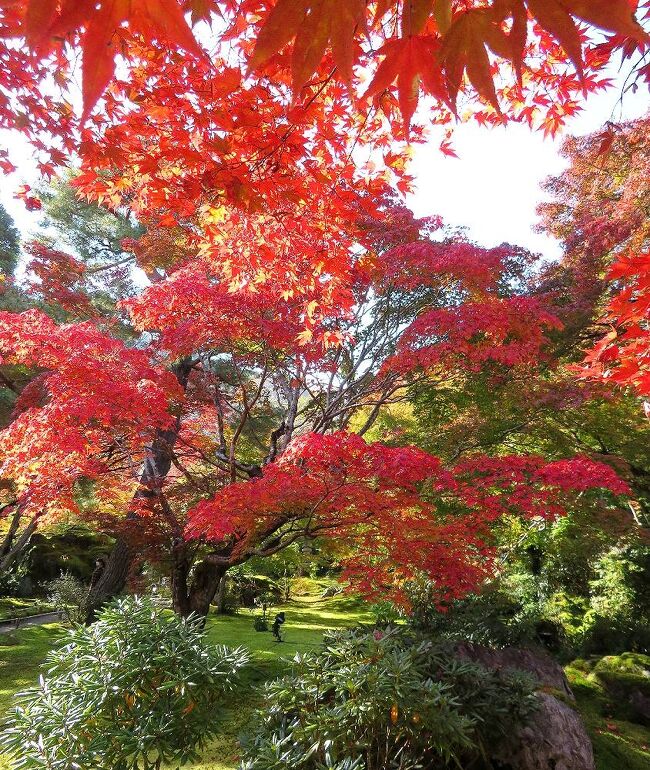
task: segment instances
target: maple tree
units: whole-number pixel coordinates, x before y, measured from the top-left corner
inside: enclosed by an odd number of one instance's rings
[[[632,389],[645,400],[650,396],[650,365],[648,361],[650,304],[649,296],[650,284],[650,254],[646,252],[621,255],[609,270],[608,276],[620,286],[607,305],[600,321],[611,329],[587,354],[584,367],[580,371],[581,375],[602,380],[624,388]],[[646,415],[650,414],[649,402],[643,401]]]
[[[635,530],[647,520],[650,463],[645,449],[647,429],[634,397],[610,386],[617,383],[634,386],[633,377],[643,378],[643,336],[645,305],[642,274],[636,284],[635,271],[644,271],[644,257],[633,256],[647,251],[648,229],[648,117],[624,123],[607,125],[587,136],[566,137],[561,149],[569,164],[566,170],[543,183],[550,199],[539,205],[540,229],[560,240],[564,253],[562,259],[541,265],[529,288],[561,322],[562,328],[553,332],[546,359],[535,378],[510,377],[498,383],[478,373],[464,379],[461,387],[442,391],[424,388],[416,393],[402,420],[385,413],[373,435],[394,435],[402,441],[414,442],[449,461],[477,450],[493,453],[533,451],[550,458],[577,452],[608,463],[627,479],[633,489],[633,504],[627,514],[628,526]],[[629,366],[619,369],[618,348],[630,353]],[[585,354],[602,337],[602,341],[590,354],[586,367],[581,364]],[[435,435],[420,426],[438,425]],[[576,381],[576,365],[580,374],[590,378]],[[632,322],[633,314],[641,321],[635,328]],[[637,347],[627,350],[627,342]]]
[[[195,247],[218,254],[224,231],[240,227],[247,248],[221,256],[223,274],[236,283],[282,280],[285,291],[303,293],[305,310],[314,301],[327,305],[349,281],[352,247],[361,234],[348,232],[347,223],[357,220],[359,206],[374,214],[389,182],[407,191],[411,181],[403,148],[422,89],[432,100],[431,120],[450,126],[455,114],[470,112],[481,122],[523,121],[554,133],[566,117],[577,112],[583,94],[608,85],[598,74],[616,50],[631,57],[648,39],[635,15],[636,3],[625,0],[586,3],[579,0],[415,0],[377,3],[297,0],[231,2],[131,0],[123,3],[63,2],[56,0],[12,0],[2,5],[4,79],[0,109],[0,125],[23,131],[38,150],[41,171],[48,175],[77,152],[81,161],[80,193],[97,202],[127,207],[143,222],[183,228]],[[297,265],[282,244],[287,220],[302,228],[304,243]],[[71,106],[75,100],[70,88],[80,51],[84,107],[79,119]],[[409,135],[417,142],[423,135],[422,126],[413,124]],[[37,207],[38,199],[27,189],[25,203]]]
[[[8,83],[28,91],[29,64],[37,77],[47,71],[48,55],[59,65],[65,61],[63,42],[67,40],[82,49],[84,113],[86,117],[115,75],[115,56],[122,51],[128,61],[138,60],[131,48],[133,38],[142,33],[150,40],[164,40],[192,56],[199,63],[210,59],[183,15],[188,12],[193,23],[221,16],[221,24],[210,32],[218,40],[236,40],[246,57],[249,73],[268,67],[276,77],[286,69],[293,91],[297,93],[325,68],[334,69],[338,80],[348,84],[357,83],[356,67],[383,57],[365,94],[384,94],[397,79],[398,101],[407,124],[416,108],[420,88],[453,110],[464,75],[479,96],[498,110],[494,57],[509,63],[516,76],[520,93],[536,79],[554,88],[555,59],[568,58],[582,79],[587,67],[599,67],[616,46],[645,43],[648,38],[633,15],[637,4],[626,0],[529,0],[494,0],[488,3],[451,0],[424,0],[364,2],[290,0],[234,2],[203,0],[153,2],[138,0],[123,4],[82,2],[69,3],[56,0],[14,0],[3,5],[7,33],[25,41],[27,49],[36,54],[36,62],[24,51],[6,56],[9,65],[23,65],[22,79],[9,68]],[[586,38],[580,27],[582,22],[618,36],[599,47],[592,61],[583,51]],[[511,87],[499,95],[506,100],[516,98]],[[530,63],[535,53],[542,53],[542,62]],[[531,35],[529,19],[536,25]],[[29,100],[31,113],[36,105]]]
[[[566,253],[572,255],[581,252],[591,255],[594,259],[627,251],[642,250],[649,235],[649,224],[644,213],[649,204],[648,167],[650,163],[650,117],[647,116],[623,123],[608,123],[601,129],[583,136],[567,137],[562,144],[561,153],[569,163],[568,167],[562,174],[548,179],[543,186],[550,200],[539,205],[538,212],[541,217],[540,227],[560,240]]]
[[[119,538],[105,571],[93,586],[92,605],[122,588],[136,551],[147,549],[170,564],[176,610],[205,612],[225,569],[256,554],[270,554],[299,538],[327,531],[354,539],[377,563],[349,566],[366,588],[395,587],[415,571],[434,572],[442,594],[466,591],[490,569],[489,523],[507,511],[561,513],[561,498],[603,483],[619,493],[625,490],[608,469],[581,459],[553,468],[538,459],[495,458],[438,472],[439,461],[413,449],[391,450],[362,442],[383,408],[422,382],[452,382],[481,372],[506,377],[539,367],[559,320],[542,297],[507,289],[513,249],[481,250],[466,242],[436,244],[424,236],[439,223],[418,221],[390,200],[394,186],[403,194],[411,185],[406,144],[426,135],[416,113],[421,89],[430,99],[432,121],[450,127],[455,115],[470,112],[483,124],[519,120],[553,133],[579,106],[583,94],[607,86],[599,73],[617,50],[630,57],[647,43],[635,2],[562,0],[447,0],[373,3],[295,0],[272,2],[8,0],[2,3],[0,126],[22,131],[34,147],[44,176],[74,160],[78,196],[136,219],[147,233],[124,245],[150,282],[140,294],[99,309],[85,260],[43,243],[32,245],[32,292],[67,322],[59,324],[40,312],[0,316],[2,366],[29,369],[35,376],[21,392],[13,421],[2,434],[4,490],[21,515],[44,518],[72,513],[95,521]],[[319,457],[324,449],[355,471],[349,479]],[[398,517],[413,517],[413,538],[395,538]],[[83,107],[77,115],[73,86],[80,53]],[[42,206],[37,193],[25,186],[18,194],[32,210]],[[327,496],[321,503],[305,494],[310,484]],[[274,477],[287,498],[274,497]],[[2,154],[3,169],[12,170],[11,158]],[[245,503],[245,520],[233,518]]]
[[[382,221],[363,216],[355,225],[377,248],[357,254],[348,297],[341,307],[314,305],[306,318],[302,298],[283,295],[287,288],[270,280],[234,292],[208,254],[190,250],[181,233],[176,244],[153,228],[133,247],[136,259],[148,262],[154,242],[159,279],[119,305],[134,333],[146,334],[134,349],[116,337],[103,315],[81,322],[92,303],[71,302],[59,285],[61,278],[36,266],[42,281],[33,288],[43,297],[51,280],[71,322],[58,324],[39,311],[0,315],[0,349],[4,364],[42,372],[22,389],[13,420],[2,434],[3,476],[22,514],[44,521],[74,513],[119,538],[95,592],[96,601],[120,589],[137,554],[164,561],[170,570],[176,610],[206,612],[226,569],[254,556],[269,556],[297,541],[325,535],[346,541],[350,550],[346,573],[361,590],[401,593],[404,582],[422,572],[436,580],[441,598],[463,594],[491,573],[494,556],[490,527],[505,515],[557,517],[575,494],[603,486],[618,494],[628,490],[611,469],[585,457],[548,463],[538,456],[475,457],[445,467],[437,457],[413,447],[392,447],[363,440],[385,406],[403,401],[411,389],[429,383],[441,388],[478,373],[499,378],[530,375],[546,358],[545,349],[559,322],[541,298],[511,290],[527,269],[529,255],[515,248],[482,249],[459,240],[430,240],[440,227],[438,219],[415,220],[406,208],[386,201]],[[83,270],[73,272],[74,294],[84,297]],[[42,246],[42,256],[61,264],[60,254]],[[242,235],[234,231],[233,248]]]
[[[645,117],[622,124],[609,123],[603,130],[587,136],[566,141],[564,151],[572,164],[564,174],[548,182],[547,188],[556,199],[540,207],[544,223],[555,234],[563,238],[569,257],[581,270],[581,283],[593,297],[604,297],[604,306],[596,331],[601,338],[588,353],[580,370],[580,375],[631,389],[644,399],[650,395],[650,381],[647,361],[649,308],[647,299],[650,274],[650,264],[647,250],[650,233],[647,214],[650,198],[648,171],[650,167],[649,118]]]

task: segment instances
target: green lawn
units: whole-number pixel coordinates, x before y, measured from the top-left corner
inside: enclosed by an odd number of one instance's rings
[[[214,717],[221,721],[220,737],[206,749],[202,762],[193,766],[197,770],[229,770],[237,769],[238,737],[249,723],[252,712],[258,707],[263,705],[260,685],[266,680],[280,676],[295,653],[318,648],[325,630],[374,620],[373,616],[361,601],[340,596],[323,600],[318,598],[323,585],[314,585],[316,593],[301,597],[285,605],[273,607],[269,613],[271,619],[281,608],[286,613],[286,621],[281,630],[285,641],[277,643],[270,632],[256,632],[253,628],[253,614],[246,610],[235,616],[211,616],[208,623],[208,633],[211,641],[230,646],[244,646],[250,650],[251,662],[242,675],[242,685],[233,696],[233,705]],[[40,666],[50,648],[64,635],[65,630],[59,623],[46,626],[22,629],[7,635],[0,635],[0,719],[9,707],[13,693],[37,681]],[[0,770],[8,770],[9,765],[0,758]]]
[[[263,705],[260,685],[267,680],[280,676],[286,669],[287,663],[296,653],[319,648],[324,631],[334,628],[354,625],[360,622],[371,622],[374,618],[363,603],[346,597],[336,597],[320,601],[313,597],[302,597],[282,607],[287,617],[282,632],[285,641],[277,644],[269,632],[256,632],[252,626],[252,615],[245,611],[234,617],[215,617],[210,621],[209,636],[213,642],[233,646],[242,645],[250,649],[252,661],[242,675],[243,688],[237,691],[235,705],[223,712],[221,736],[209,746],[201,763],[192,766],[199,770],[232,770],[237,767],[237,739],[249,723],[252,711]],[[271,619],[280,608],[276,607],[270,613]]]
[[[281,607],[286,612],[286,622],[283,627],[284,643],[277,644],[269,632],[256,632],[252,626],[253,615],[245,610],[236,616],[212,616],[209,620],[208,631],[211,641],[231,646],[245,645],[251,652],[251,663],[242,674],[242,685],[233,696],[232,704],[214,717],[221,722],[220,737],[207,747],[202,760],[193,770],[236,770],[238,763],[238,737],[249,725],[252,712],[263,705],[260,686],[267,680],[281,675],[296,652],[319,648],[324,630],[372,621],[373,616],[362,602],[341,596],[323,600],[315,593],[297,599]],[[647,729],[625,720],[619,707],[603,689],[589,667],[577,662],[566,669],[581,712],[594,741],[598,770],[650,770],[650,735]],[[0,636],[0,719],[10,706],[13,693],[37,680],[40,665],[49,650],[66,632],[60,624],[22,629],[10,634]],[[8,764],[0,758],[0,770],[8,770]],[[271,618],[280,608],[275,606],[269,613]],[[314,591],[319,591],[323,586],[314,586]]]

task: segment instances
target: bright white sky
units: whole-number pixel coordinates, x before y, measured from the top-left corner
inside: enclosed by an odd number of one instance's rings
[[[544,196],[539,184],[548,176],[558,174],[567,164],[559,154],[562,136],[552,140],[522,125],[514,124],[490,129],[468,122],[455,128],[452,144],[460,159],[443,155],[438,148],[440,140],[418,147],[415,154],[413,170],[417,181],[417,192],[408,199],[416,215],[439,214],[448,225],[468,227],[468,236],[484,246],[498,245],[505,241],[526,247],[547,257],[560,257],[560,249],[557,241],[532,230],[537,220],[535,209]],[[650,93],[642,86],[635,96],[628,92],[620,102],[620,86],[588,98],[583,112],[567,124],[566,134],[585,134],[597,130],[607,122],[632,119],[643,115],[650,110]]]
[[[558,152],[562,137],[546,140],[540,132],[532,132],[524,126],[514,124],[491,129],[472,124],[458,125],[452,143],[460,159],[444,156],[439,150],[440,137],[436,136],[427,144],[416,148],[413,166],[418,190],[407,201],[418,216],[440,214],[448,225],[467,227],[469,237],[486,246],[497,245],[505,241],[527,247],[548,257],[559,257],[559,246],[554,240],[534,232],[536,204],[543,198],[540,183],[546,177],[562,170],[564,163]],[[650,111],[650,94],[642,86],[636,95],[626,95],[620,103],[620,86],[589,98],[583,112],[567,125],[567,133],[582,134],[596,130],[609,120],[633,119]],[[35,231],[40,215],[26,211],[23,204],[12,197],[21,183],[36,184],[37,177],[30,147],[19,137],[0,131],[0,144],[7,143],[11,157],[18,170],[1,181],[0,201],[14,219],[24,238]]]

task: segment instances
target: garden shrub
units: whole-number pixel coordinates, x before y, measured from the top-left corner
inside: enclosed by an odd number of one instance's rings
[[[13,757],[14,767],[29,770],[46,767],[50,770],[156,770],[163,764],[176,768],[199,757],[197,751],[214,734],[220,703],[233,685],[239,668],[248,661],[245,650],[206,645],[199,618],[185,620],[159,607],[150,599],[129,596],[103,609],[93,626],[74,628],[66,645],[49,655],[39,686],[20,694],[7,729],[0,740],[0,749]]]
[[[524,673],[491,671],[473,662],[459,661],[451,652],[400,627],[381,631],[358,630],[333,633],[326,638],[322,652],[296,656],[291,674],[266,686],[266,709],[258,714],[255,733],[245,745],[243,768],[247,770],[378,770],[457,766],[459,762],[479,761],[486,749],[524,723],[535,708],[534,681]]]
[[[589,583],[589,596],[579,596],[564,590],[542,591],[537,576],[516,572],[505,575],[485,587],[482,592],[451,602],[442,608],[434,586],[424,581],[413,584],[409,598],[413,608],[408,622],[416,629],[441,639],[464,640],[495,647],[518,646],[541,646],[562,660],[572,660],[578,655],[584,656],[633,651],[650,653],[650,614],[645,581],[650,574],[643,549],[612,549],[599,559],[595,566],[596,579]]]
[[[590,584],[590,608],[584,616],[581,649],[583,655],[623,652],[633,650],[650,654],[650,547],[632,543],[611,549],[598,560],[595,568],[597,577]]]
[[[80,623],[85,619],[88,589],[76,576],[69,572],[65,572],[47,585],[47,600],[58,610],[62,611],[70,623]]]

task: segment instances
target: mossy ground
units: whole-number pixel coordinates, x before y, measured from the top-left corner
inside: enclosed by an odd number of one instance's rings
[[[17,617],[21,617],[48,612],[54,609],[52,605],[42,600],[38,599],[8,598],[2,598],[0,601],[0,621]]]
[[[591,735],[595,753],[597,770],[650,770],[650,728],[631,721],[630,705],[624,691],[635,685],[634,679],[638,678],[637,684],[643,685],[646,678],[640,671],[646,665],[650,666],[650,658],[631,653],[621,655],[575,661],[565,669],[581,714]]]
[[[211,616],[207,630],[211,641],[232,646],[245,646],[251,651],[251,662],[242,676],[242,686],[218,716],[220,729],[218,738],[206,748],[202,761],[191,767],[195,770],[236,770],[238,763],[238,736],[249,726],[253,710],[263,706],[262,683],[285,672],[288,662],[296,653],[318,648],[325,630],[373,621],[373,616],[366,604],[348,597],[320,598],[323,585],[314,584],[312,592],[282,606],[287,620],[283,627],[284,643],[277,644],[269,632],[256,632],[253,628],[253,614],[245,610],[234,616]],[[627,656],[589,661],[576,661],[566,668],[581,713],[593,738],[598,770],[650,770],[650,730],[629,720],[624,700],[612,697],[601,679],[619,670],[626,682],[638,672],[638,659]],[[51,648],[66,632],[59,624],[24,629],[0,637],[0,718],[10,706],[14,693],[37,681],[40,665]],[[0,758],[0,770],[8,770],[8,764]],[[280,607],[270,609],[271,620]]]

